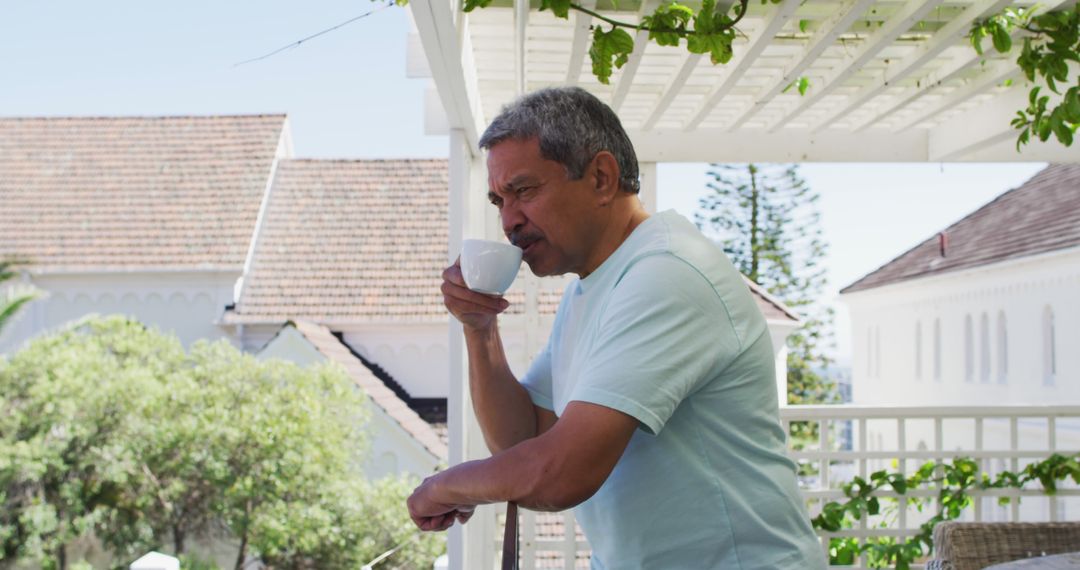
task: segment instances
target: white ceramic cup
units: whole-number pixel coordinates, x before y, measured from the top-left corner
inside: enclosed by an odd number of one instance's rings
[[[514,280],[520,267],[522,258],[522,249],[508,243],[477,239],[465,239],[462,246],[460,264],[464,280],[469,289],[482,293],[501,296],[510,286]]]

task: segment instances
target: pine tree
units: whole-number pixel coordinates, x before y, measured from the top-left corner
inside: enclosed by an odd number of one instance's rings
[[[797,165],[738,165],[712,164],[708,173],[708,194],[700,200],[700,210],[695,216],[697,225],[721,246],[742,273],[797,312],[803,318],[800,327],[788,337],[788,404],[832,403],[837,401],[835,384],[821,374],[833,360],[824,352],[832,343],[831,327],[833,311],[820,301],[826,282],[825,269],[821,264],[827,252],[817,208],[819,198],[799,175]]]

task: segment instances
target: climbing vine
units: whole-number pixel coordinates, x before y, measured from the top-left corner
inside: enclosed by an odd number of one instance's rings
[[[820,513],[811,520],[814,528],[829,532],[850,528],[864,517],[889,514],[890,505],[895,514],[896,504],[883,506],[881,498],[874,496],[881,490],[891,490],[904,497],[909,490],[934,485],[938,491],[936,497],[909,497],[907,501],[921,511],[932,501],[936,501],[936,513],[920,526],[918,533],[902,542],[892,537],[871,539],[862,544],[854,537],[830,538],[830,564],[852,564],[860,555],[865,554],[871,567],[881,568],[893,565],[898,570],[908,570],[917,559],[932,553],[932,530],[938,523],[959,518],[965,509],[974,503],[970,491],[1011,488],[1020,490],[1029,483],[1038,481],[1047,495],[1055,495],[1059,482],[1069,479],[1080,485],[1080,454],[1070,455],[1053,454],[1045,460],[1028,465],[1018,473],[1004,471],[993,477],[979,471],[978,464],[974,459],[959,457],[950,462],[927,462],[910,475],[898,472],[876,471],[866,479],[857,476],[842,486],[845,499],[824,503]],[[999,504],[1009,504],[1011,497],[998,497]],[[886,526],[892,521],[887,516],[879,525]],[[896,499],[884,499],[893,503]]]
[[[1035,137],[1044,142],[1052,135],[1065,146],[1071,146],[1076,131],[1080,124],[1080,72],[1075,73],[1075,85],[1070,87],[1070,62],[1080,65],[1080,4],[1069,10],[1039,14],[1034,8],[1010,8],[991,18],[974,24],[970,34],[971,43],[978,53],[983,54],[983,41],[988,37],[997,53],[1008,54],[1014,47],[1013,36],[1022,36],[1022,47],[1016,62],[1030,83],[1036,83],[1039,78],[1056,97],[1042,93],[1042,86],[1034,85],[1029,92],[1029,106],[1020,110],[1010,124],[1018,130],[1017,149]],[[1051,106],[1052,99],[1057,102]]]

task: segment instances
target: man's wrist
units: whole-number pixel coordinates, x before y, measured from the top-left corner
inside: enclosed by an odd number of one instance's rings
[[[471,336],[479,340],[485,340],[494,337],[497,333],[498,328],[497,323],[497,318],[493,318],[487,325],[484,325],[475,327],[467,325],[463,325],[463,331],[467,336]]]

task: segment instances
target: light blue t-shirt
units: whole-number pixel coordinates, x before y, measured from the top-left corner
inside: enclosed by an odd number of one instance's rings
[[[774,357],[766,323],[741,276],[721,250],[703,236],[688,220],[671,211],[649,217],[593,274],[568,284],[547,344],[522,381],[535,404],[561,415],[569,401],[583,401],[613,408],[636,418],[640,425],[610,476],[595,495],[574,509],[593,550],[593,570],[825,569],[825,557],[796,486],[795,465],[785,454],[785,436],[779,422]]]

